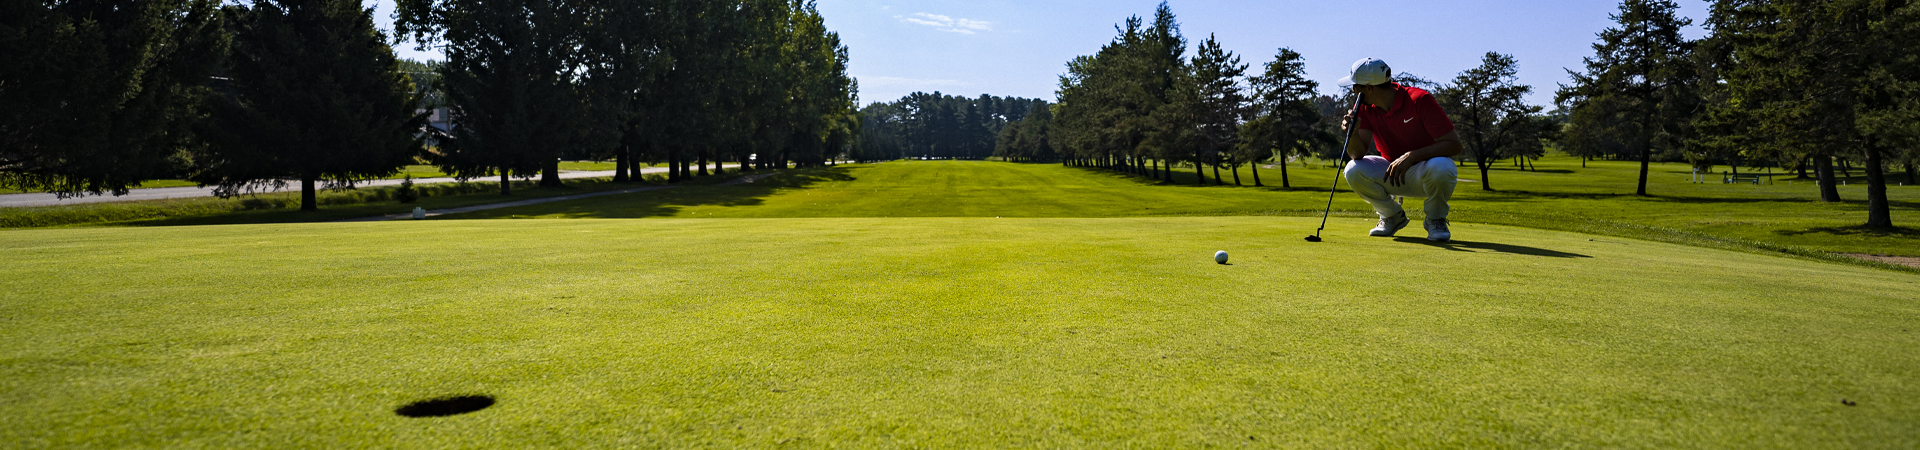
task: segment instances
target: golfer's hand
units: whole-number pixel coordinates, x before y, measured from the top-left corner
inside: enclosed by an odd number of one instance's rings
[[[1390,163],[1387,173],[1387,180],[1391,186],[1401,186],[1405,184],[1405,178],[1407,173],[1414,164],[1410,160],[1410,154],[1403,154]]]
[[[1350,111],[1347,115],[1344,115],[1341,121],[1341,130],[1345,133],[1354,119]]]

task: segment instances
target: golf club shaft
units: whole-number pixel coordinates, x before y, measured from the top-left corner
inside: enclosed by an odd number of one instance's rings
[[[1341,156],[1336,172],[1336,176],[1330,189],[1326,208],[1323,212],[1323,222],[1313,235],[1318,236],[1324,229],[1330,214],[1330,208],[1342,173],[1350,155],[1348,150],[1354,130],[1358,123],[1346,123],[1345,137],[1340,148]],[[1356,94],[1355,101],[1346,117],[1352,117],[1364,98],[1364,94]]]

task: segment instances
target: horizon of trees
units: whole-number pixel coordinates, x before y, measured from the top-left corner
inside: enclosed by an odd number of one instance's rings
[[[1031,112],[1045,109],[1049,104],[1044,100],[1013,97],[1001,97],[984,94],[977,97],[952,96],[937,92],[914,92],[892,102],[873,102],[860,110],[861,135],[855,160],[868,161],[913,158],[942,159],[983,159],[992,156],[1001,156],[1000,137],[1003,131],[1028,117]]]

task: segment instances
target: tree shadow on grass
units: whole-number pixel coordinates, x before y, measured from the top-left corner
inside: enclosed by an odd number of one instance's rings
[[[766,199],[782,190],[804,188],[819,183],[853,181],[852,169],[842,166],[788,170],[748,184],[693,186],[605,196],[438,216],[434,220],[465,220],[544,216],[566,218],[642,218],[675,216],[689,208],[715,206],[755,206],[764,204]]]
[[[1454,240],[1443,242],[1437,242],[1415,237],[1402,236],[1394,238],[1396,242],[1411,243],[1416,243],[1458,252],[1483,252],[1506,253],[1559,258],[1592,258],[1587,255],[1516,245]]]
[[[1774,230],[1775,234],[1786,236],[1798,236],[1812,234],[1835,236],[1876,237],[1888,237],[1914,239],[1920,239],[1920,229],[1903,227],[1881,228],[1856,225],[1857,226],[1834,227],[1818,227],[1799,229],[1792,229]]]

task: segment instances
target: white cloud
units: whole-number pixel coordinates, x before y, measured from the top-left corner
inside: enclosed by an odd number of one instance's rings
[[[934,27],[941,31],[972,35],[979,31],[992,31],[990,22],[961,18],[957,19],[950,16],[921,12],[895,17],[905,23]]]

